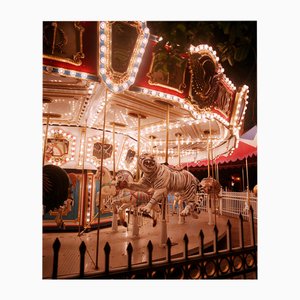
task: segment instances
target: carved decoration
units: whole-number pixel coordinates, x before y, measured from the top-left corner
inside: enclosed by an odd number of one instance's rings
[[[151,85],[155,85],[164,87],[175,90],[179,92],[183,92],[183,90],[186,86],[184,80],[185,82],[185,76],[187,64],[187,60],[183,58],[179,55],[171,54],[166,49],[157,53],[153,53],[152,61],[148,75],[149,79],[148,83]]]
[[[78,22],[43,22],[43,57],[54,60],[69,63],[73,65],[80,66],[82,63],[82,59],[86,56],[83,52],[83,33],[86,29]]]
[[[205,108],[211,106],[216,99],[219,91],[219,82],[222,76],[218,74],[216,70],[216,65],[213,59],[206,53],[192,53],[189,60],[190,64],[191,77],[190,90],[190,95],[192,102],[201,108]]]
[[[98,159],[101,159],[102,153],[102,143],[98,142],[96,142],[95,144],[94,142],[93,152],[93,156]],[[113,149],[113,145],[111,144],[104,144],[103,155],[103,159],[106,159],[111,157]]]

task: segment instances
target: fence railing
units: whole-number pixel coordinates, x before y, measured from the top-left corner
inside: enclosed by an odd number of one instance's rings
[[[214,200],[216,205],[216,210],[220,215],[224,215],[238,218],[240,214],[242,215],[245,220],[249,220],[249,209],[252,205],[254,220],[257,221],[257,197],[253,193],[249,192],[249,196],[247,192],[231,192],[221,191],[220,198],[215,199],[211,198],[211,204],[214,209]],[[201,206],[201,210],[206,211],[208,210],[208,195],[204,194],[206,195],[201,195],[202,202]],[[249,204],[248,201],[248,195],[249,197]],[[249,205],[250,202],[250,206]]]
[[[135,265],[132,264],[132,255],[134,250],[130,242],[127,247],[127,254],[128,262],[126,267],[110,269],[110,254],[111,248],[108,242],[105,244],[104,251],[104,271],[99,271],[87,274],[85,274],[85,260],[86,246],[83,241],[79,248],[80,261],[79,266],[79,274],[71,276],[62,276],[58,277],[60,242],[58,238],[54,241],[53,248],[54,253],[53,260],[53,266],[52,279],[154,279],[205,279],[248,278],[257,279],[257,250],[254,227],[253,208],[250,206],[249,213],[250,229],[251,241],[250,245],[245,246],[244,243],[243,216],[239,214],[239,247],[232,248],[231,222],[228,220],[227,224],[226,245],[225,249],[220,249],[218,241],[218,230],[217,226],[214,227],[213,250],[207,253],[204,248],[204,235],[202,229],[199,233],[199,246],[195,254],[191,254],[189,250],[189,240],[186,233],[183,238],[184,244],[182,251],[182,257],[172,257],[172,245],[169,237],[166,244],[166,258],[159,261],[152,261],[154,248],[150,239],[147,246],[148,258],[146,263]]]

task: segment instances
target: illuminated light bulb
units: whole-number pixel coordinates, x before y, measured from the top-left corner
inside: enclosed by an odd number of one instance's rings
[[[129,82],[134,83],[135,79],[136,78],[132,76],[129,78]]]
[[[150,31],[149,28],[146,27],[144,30],[145,35],[146,34],[149,34]]]
[[[106,62],[106,58],[105,57],[101,57],[100,61],[102,61],[100,62],[104,64]]]
[[[142,41],[143,44],[147,44],[148,43],[148,39],[146,38],[145,37]]]
[[[106,35],[105,34],[101,34],[100,37],[101,40],[104,41],[106,40]]]
[[[81,73],[81,77],[85,79],[87,78],[87,74],[85,73]]]
[[[105,74],[106,72],[104,68],[100,68],[100,72],[101,74]]]
[[[101,51],[105,53],[106,51],[106,46],[102,45],[100,48]]]
[[[119,87],[115,85],[113,87],[114,92],[118,92],[119,91]]]
[[[142,61],[141,57],[138,57],[136,60],[138,64],[141,63],[141,59]]]

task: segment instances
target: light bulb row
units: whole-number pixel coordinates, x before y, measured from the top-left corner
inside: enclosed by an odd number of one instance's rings
[[[123,91],[128,89],[134,82],[140,66],[145,49],[147,45],[150,34],[150,32],[146,25],[146,22],[140,22],[143,33],[143,35],[139,37],[137,42],[138,46],[136,50],[133,54],[133,62],[128,71],[128,76],[125,77],[126,79],[122,81],[117,81],[112,78],[109,73],[109,67],[108,60],[110,48],[111,41],[108,40],[107,33],[110,27],[109,22],[104,22],[100,22],[99,40],[100,48],[100,68],[99,68],[102,79],[110,91],[117,93],[123,92]]]
[[[82,79],[86,79],[95,81],[99,81],[98,80],[97,76],[83,72],[76,71],[63,68],[59,68],[45,65],[43,65],[43,71],[50,73],[58,74],[62,76],[68,76],[77,78]]]

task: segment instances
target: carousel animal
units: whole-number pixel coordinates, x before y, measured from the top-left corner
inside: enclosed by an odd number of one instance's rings
[[[143,174],[139,182],[135,183],[128,183],[124,182],[119,184],[120,188],[128,188],[137,191],[147,191],[151,188],[153,188],[154,192],[149,202],[141,210],[144,212],[149,214],[154,207],[163,200],[163,197],[167,197],[168,194],[178,192],[182,198],[186,205],[180,213],[183,216],[191,215],[195,218],[199,218],[198,217],[194,210],[197,199],[197,187],[199,182],[198,179],[189,172],[185,170],[174,170],[165,165],[162,165],[158,163],[153,155],[146,153],[138,157],[138,164]]]
[[[253,189],[253,192],[256,197],[257,197],[258,191],[258,187],[256,184]]]
[[[150,200],[153,194],[153,192],[147,193],[140,191],[134,191],[127,189],[123,189],[119,191],[119,192],[112,200],[112,206],[115,207],[120,207],[118,208],[118,212],[120,223],[125,227],[129,226],[125,220],[125,210],[128,208],[132,208],[134,209],[147,204]],[[159,213],[160,209],[158,205],[157,205],[153,207],[152,215],[153,223],[153,227],[155,227],[157,223],[157,213]]]
[[[211,177],[206,177],[208,178],[203,178],[200,183],[200,185],[205,193],[209,195],[211,195],[219,197],[219,194],[221,190],[221,186],[219,182],[215,179]]]
[[[133,191],[127,189],[122,190],[116,189],[117,182],[133,182],[133,175],[129,171],[125,170],[119,170],[116,174],[116,179],[114,182],[111,175],[107,168],[102,168],[102,188],[101,192],[103,195],[101,204],[102,210],[104,207],[110,209],[115,213],[118,213],[120,222],[124,227],[128,226],[125,220],[125,210],[128,208],[136,208],[147,203],[151,199],[151,194],[143,192],[139,192]],[[153,226],[156,226],[157,222],[157,217],[155,212],[153,210]],[[99,178],[100,174],[100,169],[96,177]],[[158,212],[160,208],[155,207],[156,212]]]
[[[58,166],[52,165],[45,165],[43,168],[43,201],[44,213],[49,213],[55,217],[55,222],[59,228],[64,228],[64,223],[62,217],[68,214],[71,210],[74,202],[72,196],[72,190],[73,182],[69,176],[68,176],[67,172]]]
[[[210,196],[210,198],[208,198],[213,200],[212,205],[215,207],[215,204],[218,208],[219,203],[218,205],[219,202],[215,202],[216,200],[219,201],[221,197],[220,195],[221,187],[220,183],[215,179],[211,177],[208,177],[201,180],[200,185],[201,188],[204,193]]]
[[[102,167],[102,169],[99,167],[96,172],[95,176],[95,180],[96,179],[100,180],[100,176],[102,176],[101,189],[100,207],[100,211],[103,211],[105,207],[106,203],[105,202],[109,200],[111,196],[115,196],[117,192],[116,187],[116,182],[114,181],[113,180],[109,170],[105,167]],[[99,205],[99,190],[96,194],[95,200],[97,208]]]

